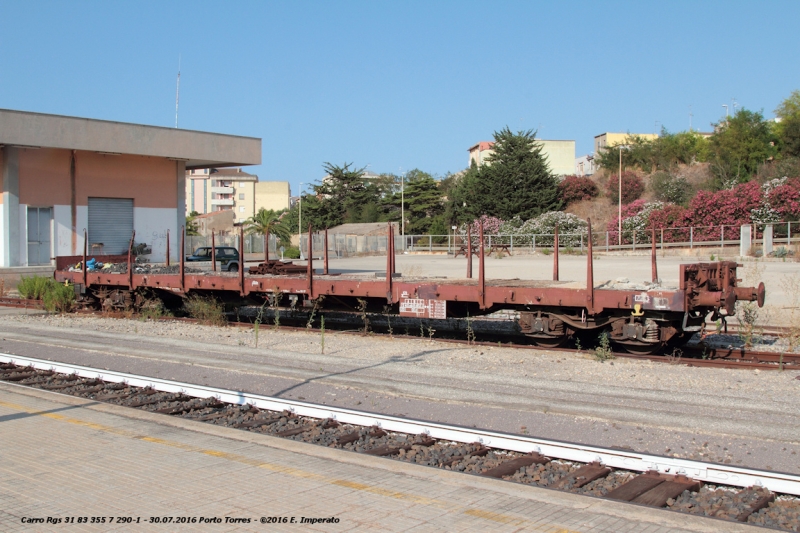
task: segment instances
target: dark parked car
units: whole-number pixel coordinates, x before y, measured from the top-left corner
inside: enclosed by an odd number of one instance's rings
[[[222,270],[232,271],[238,271],[240,260],[238,250],[232,247],[215,247],[215,257],[216,261],[221,263]],[[212,251],[211,247],[200,247],[195,250],[193,255],[185,257],[187,262],[211,261],[212,257]]]

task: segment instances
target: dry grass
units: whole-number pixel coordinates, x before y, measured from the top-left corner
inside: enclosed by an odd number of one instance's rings
[[[617,210],[616,206],[611,204],[610,199],[606,197],[600,197],[600,198],[578,202],[569,205],[565,211],[575,215],[584,220],[591,217],[592,223],[593,231],[598,232],[606,230],[607,225],[616,214]]]

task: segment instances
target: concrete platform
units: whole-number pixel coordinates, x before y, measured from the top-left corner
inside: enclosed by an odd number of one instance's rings
[[[0,531],[293,531],[530,531],[559,533],[582,532],[746,532],[760,528],[524,486],[429,468],[194,422],[8,384],[0,385]],[[334,523],[301,523],[303,518],[336,518]],[[151,524],[151,517],[172,517],[172,523]],[[262,518],[285,517],[288,523],[262,523]],[[62,521],[58,524],[30,523],[29,518]],[[177,517],[199,520],[188,524],[175,523]],[[220,518],[220,523],[198,522],[202,518]],[[131,523],[118,523],[116,517],[131,518]],[[245,523],[229,522],[236,517]]]

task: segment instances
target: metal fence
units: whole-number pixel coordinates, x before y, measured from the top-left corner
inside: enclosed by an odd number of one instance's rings
[[[800,245],[800,222],[780,222],[767,224],[703,226],[658,229],[655,233],[657,249],[709,247],[743,251],[742,235],[749,233],[751,242],[743,244],[747,247],[763,247],[765,254],[780,246],[790,247]],[[388,239],[386,235],[372,235],[328,234],[328,254],[330,258],[340,258],[364,255],[386,255]],[[395,236],[395,249],[397,253],[409,252],[454,254],[463,252],[467,245],[467,236],[458,234],[444,235],[415,235]],[[618,231],[593,232],[593,248],[598,251],[621,251],[651,248],[653,233],[650,229],[623,229],[621,237]],[[485,245],[491,249],[505,248],[511,251],[535,251],[542,248],[552,248],[554,244],[554,233],[509,235],[493,234],[484,236]],[[588,244],[588,233],[559,233],[559,249],[572,249],[583,252]],[[263,254],[263,237],[259,235],[244,235],[244,254]],[[211,237],[186,237],[185,253],[190,254],[198,247],[211,245]],[[322,258],[324,254],[324,235],[315,233],[312,237],[312,250],[314,258]],[[227,235],[215,237],[216,246],[232,246],[239,249],[239,235]],[[280,247],[275,236],[270,234],[269,247],[272,257],[280,256]],[[303,234],[300,238],[301,257],[305,259],[308,255],[308,236]],[[472,247],[478,247],[478,236],[472,235]]]

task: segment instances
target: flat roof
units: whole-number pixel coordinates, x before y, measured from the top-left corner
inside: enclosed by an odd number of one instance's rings
[[[200,168],[256,165],[261,164],[261,139],[257,138],[163,127],[5,109],[0,109],[0,145],[7,145],[27,147],[54,148],[121,154],[161,157],[185,161],[187,169]]]

